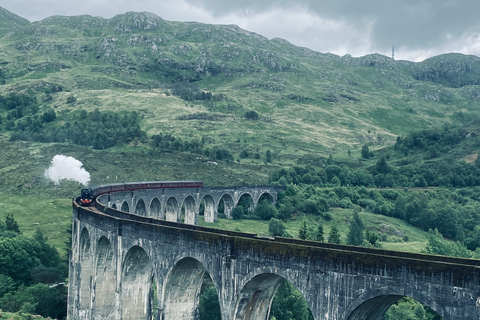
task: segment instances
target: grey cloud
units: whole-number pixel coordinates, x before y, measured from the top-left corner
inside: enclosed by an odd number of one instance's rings
[[[295,44],[309,47],[315,51],[343,54],[362,55],[375,52],[387,54],[393,44],[397,48],[411,51],[409,57],[416,51],[428,52],[432,54],[463,50],[480,56],[480,45],[474,41],[480,33],[480,0],[474,0],[267,0],[263,1],[253,0],[233,1],[219,0],[83,0],[82,2],[71,0],[2,0],[1,6],[29,20],[39,20],[55,14],[68,15],[90,14],[107,18],[128,11],[150,11],[165,19],[179,21],[194,20],[207,23],[237,24],[246,29],[270,37],[281,37]],[[282,17],[276,19],[268,18],[268,14],[280,8]],[[324,21],[338,21],[338,28],[325,25]],[[306,11],[312,18],[308,22],[299,19]],[[287,19],[293,24],[290,29],[284,25]]]

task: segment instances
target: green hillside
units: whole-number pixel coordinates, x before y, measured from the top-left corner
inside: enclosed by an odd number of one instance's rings
[[[478,115],[480,57],[451,54],[435,57],[420,63],[393,60],[385,56],[373,55],[357,58],[320,53],[297,47],[281,39],[268,39],[234,26],[212,25],[166,21],[153,14],[131,12],[108,19],[87,16],[67,17],[55,16],[36,23],[20,24],[14,14],[4,22],[11,21],[11,31],[2,35],[0,44],[1,94],[20,93],[36,96],[41,112],[52,106],[57,114],[67,114],[79,109],[90,111],[94,109],[116,111],[136,110],[143,118],[142,126],[148,134],[167,132],[183,139],[208,137],[238,154],[245,148],[256,150],[276,150],[279,161],[288,161],[293,157],[310,153],[326,154],[358,149],[365,141],[392,145],[397,135],[442,124],[459,124]],[[259,121],[247,121],[242,117],[252,109],[259,114]]]
[[[147,12],[129,12],[109,19],[87,16],[56,16],[32,23],[4,9],[0,8],[0,168],[0,185],[7,208],[9,195],[69,199],[82,187],[76,182],[65,182],[57,186],[45,178],[44,173],[54,155],[63,154],[79,159],[91,176],[91,184],[141,180],[199,179],[207,185],[257,184],[274,182],[325,187],[341,186],[406,188],[417,187],[458,188],[479,186],[475,161],[479,149],[478,104],[480,100],[480,57],[449,53],[419,62],[398,61],[376,54],[358,58],[320,53],[293,45],[282,39],[269,39],[232,25],[211,25],[192,22],[171,22]],[[367,146],[372,156],[364,156],[363,151]]]

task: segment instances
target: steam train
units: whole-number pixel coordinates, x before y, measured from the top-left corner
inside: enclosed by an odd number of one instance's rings
[[[88,206],[94,203],[96,197],[100,195],[115,192],[129,191],[147,189],[179,188],[190,188],[203,187],[203,181],[153,181],[151,182],[135,182],[127,183],[111,184],[92,186],[82,189],[80,196],[76,200],[77,203],[82,206]]]

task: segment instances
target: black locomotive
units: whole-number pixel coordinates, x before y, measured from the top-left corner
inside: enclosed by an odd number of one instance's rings
[[[81,190],[81,194],[78,200],[78,203],[83,206],[88,206],[92,203],[94,198],[93,195],[93,190],[90,188],[85,188]]]

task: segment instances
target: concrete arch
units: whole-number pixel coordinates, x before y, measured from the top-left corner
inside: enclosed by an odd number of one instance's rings
[[[260,195],[258,199],[258,203],[254,205],[256,206],[259,202],[260,202],[265,199],[266,200],[272,205],[274,204],[274,198],[272,194],[266,191],[261,194]]]
[[[213,223],[217,221],[217,207],[215,206],[215,202],[212,196],[210,195],[205,195],[200,202],[200,204],[203,200],[204,206],[204,221],[206,222]]]
[[[175,197],[171,197],[167,199],[166,204],[166,220],[169,221],[178,222],[180,221],[179,216],[179,211],[180,213],[178,202],[176,198]]]
[[[139,246],[132,246],[125,256],[122,268],[121,297],[122,303],[122,320],[131,320],[150,319],[152,312],[152,298],[151,289],[152,285],[153,269],[151,260],[143,248]]]
[[[239,206],[240,205],[244,206],[244,212],[245,214],[254,213],[255,208],[256,204],[254,201],[254,197],[249,193],[247,192],[243,192],[245,193],[239,194],[239,196],[237,202],[235,205],[235,206]]]
[[[159,199],[155,197],[151,200],[149,208],[150,216],[156,218],[162,218],[161,215],[161,204]]]
[[[144,203],[143,199],[139,199],[135,207],[134,213],[138,215],[145,216],[146,216],[146,212],[145,201]]]
[[[123,201],[122,205],[121,206],[121,211],[126,212],[130,212],[129,210],[129,206],[127,201]]]
[[[396,290],[387,290],[378,289],[374,290],[370,290],[356,298],[345,310],[339,320],[382,320],[387,310],[400,299],[404,297],[409,297],[431,308],[435,312],[439,314],[444,320],[449,320],[448,314],[440,304],[434,303],[434,301],[426,295],[418,291],[405,295],[405,292],[401,289],[396,292]]]
[[[89,232],[85,226],[82,230],[80,235],[79,248],[81,266],[80,273],[80,308],[83,309],[91,308],[91,301],[92,303],[91,295],[92,287],[91,280],[94,275],[93,263],[91,242]]]
[[[114,315],[116,300],[116,265],[114,257],[114,253],[110,241],[103,235],[98,242],[96,250],[96,266],[95,289],[95,300],[94,313],[95,319],[114,319]]]
[[[182,209],[184,209],[184,215],[185,213],[184,219],[184,223],[186,224],[195,225],[198,219],[198,212],[196,212],[196,204],[194,198],[191,196],[189,196],[184,199],[182,206]]]
[[[263,273],[254,277],[246,283],[238,294],[235,307],[233,320],[244,320],[267,319],[274,296],[279,286],[284,278],[274,273]]]
[[[224,194],[219,200],[216,205],[217,209],[217,213],[218,212],[218,208],[222,200],[223,202],[224,210],[224,214],[227,218],[231,218],[231,212],[233,208],[235,205],[235,203],[231,195],[227,194]]]
[[[197,311],[199,303],[200,292],[206,270],[205,266],[197,260],[188,256],[178,261],[168,273],[166,282],[164,288],[163,311],[164,309],[163,320],[185,320],[196,319]]]

